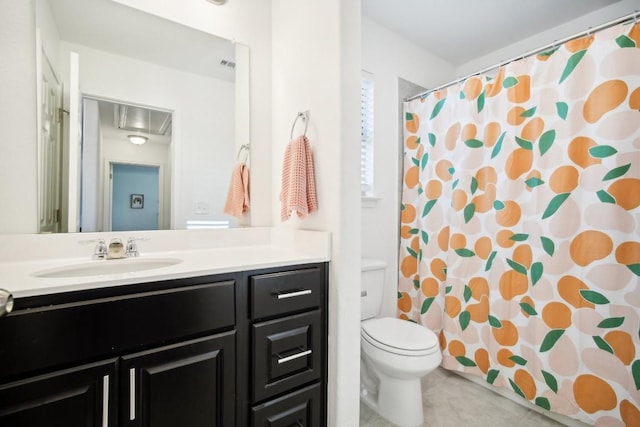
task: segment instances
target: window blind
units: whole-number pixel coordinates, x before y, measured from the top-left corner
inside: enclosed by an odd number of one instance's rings
[[[374,83],[371,75],[364,72],[361,84],[361,196],[366,197],[373,196],[373,151],[374,129]]]

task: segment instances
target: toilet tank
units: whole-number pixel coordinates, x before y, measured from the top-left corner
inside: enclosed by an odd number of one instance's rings
[[[385,278],[386,263],[381,260],[363,258],[361,262],[361,320],[373,318],[379,315],[381,311]]]

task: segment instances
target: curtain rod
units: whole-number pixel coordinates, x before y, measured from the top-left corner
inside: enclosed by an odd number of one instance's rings
[[[546,45],[540,48],[526,52],[525,54],[519,55],[507,60],[491,66],[444,84],[431,89],[428,89],[418,94],[405,99],[405,103],[421,97],[433,92],[451,86],[468,79],[474,76],[483,74],[491,70],[502,67],[514,61],[528,57],[555,47],[565,43],[569,41],[604,29],[631,20],[637,20],[640,15],[640,11],[636,10],[635,12],[594,27],[590,27],[586,30]]]

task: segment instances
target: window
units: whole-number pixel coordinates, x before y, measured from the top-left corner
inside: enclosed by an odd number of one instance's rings
[[[373,152],[374,130],[374,120],[373,116],[374,110],[374,88],[373,75],[363,71],[361,86],[361,197],[373,197],[374,193],[373,170]]]

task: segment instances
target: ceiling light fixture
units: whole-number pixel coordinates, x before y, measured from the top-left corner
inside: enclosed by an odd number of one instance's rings
[[[145,143],[148,139],[148,137],[140,135],[128,135],[129,141],[134,144],[137,145],[141,145]]]
[[[227,1],[225,0],[207,0],[210,2],[217,5],[221,5],[225,3]]]

